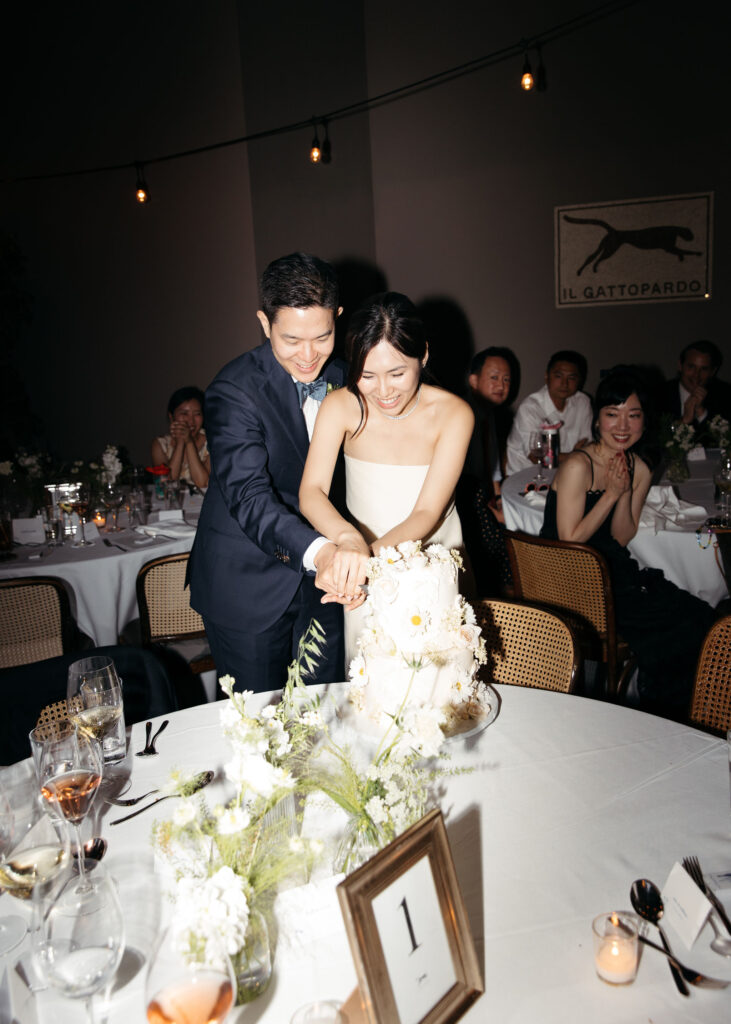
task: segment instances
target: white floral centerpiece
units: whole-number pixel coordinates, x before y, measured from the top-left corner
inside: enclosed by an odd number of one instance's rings
[[[209,808],[204,796],[192,794],[190,779],[173,778],[171,787],[181,795],[171,820],[156,823],[152,832],[156,850],[173,874],[175,907],[171,926],[179,947],[191,961],[214,963],[222,947],[231,957],[237,979],[238,1002],[246,1002],[264,992],[271,968],[266,921],[278,889],[306,878],[326,850],[320,838],[308,838],[291,828],[292,817],[275,813],[296,791],[300,797],[317,789],[345,811],[349,819],[336,856],[336,870],[350,870],[422,817],[429,803],[431,782],[445,771],[424,762],[430,730],[423,722],[409,730],[394,722],[372,758],[365,765],[335,741],[322,715],[320,698],[305,686],[303,676],[314,671],[325,635],[314,620],[300,642],[297,660],[292,663],[280,702],[252,713],[250,692],[235,693],[231,676],[219,680],[228,699],[221,708],[221,729],[231,748],[222,769],[233,796]]]
[[[718,447],[723,451],[728,451],[731,447],[731,428],[728,420],[719,414],[712,418],[708,424],[708,431]]]

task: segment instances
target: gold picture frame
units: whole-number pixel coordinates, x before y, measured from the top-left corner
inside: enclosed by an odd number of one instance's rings
[[[338,895],[359,983],[361,1005],[369,1024],[448,1024],[459,1019],[484,991],[484,985],[441,811],[435,808],[338,885]]]

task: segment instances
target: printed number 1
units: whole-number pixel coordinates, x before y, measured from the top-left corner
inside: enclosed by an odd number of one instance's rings
[[[403,908],[405,919],[412,945],[412,954],[418,947],[420,943],[417,943],[410,915],[406,898],[404,898],[399,905]]]

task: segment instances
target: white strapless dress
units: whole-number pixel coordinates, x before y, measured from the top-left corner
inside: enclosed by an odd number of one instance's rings
[[[397,465],[362,461],[345,454],[347,507],[358,528],[369,543],[388,532],[394,526],[406,519],[413,510],[429,469],[428,465]],[[430,543],[439,543],[448,548],[462,548],[463,542],[460,521],[453,500],[430,535],[421,539],[425,546]],[[356,642],[364,624],[363,606],[345,614],[345,638],[346,674],[350,662],[357,652]]]

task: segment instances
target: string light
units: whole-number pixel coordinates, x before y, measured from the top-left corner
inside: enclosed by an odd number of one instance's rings
[[[144,165],[139,163],[136,164],[137,176],[135,195],[136,199],[139,204],[145,204],[150,202],[150,198],[149,191],[144,178]]]
[[[320,163],[322,156],[322,152],[318,135],[317,123],[313,118],[313,124],[315,133],[312,142],[310,152],[310,161],[314,164]]]
[[[521,81],[521,86],[524,91],[529,91],[533,89],[534,85],[534,79],[529,59],[526,51]]]

